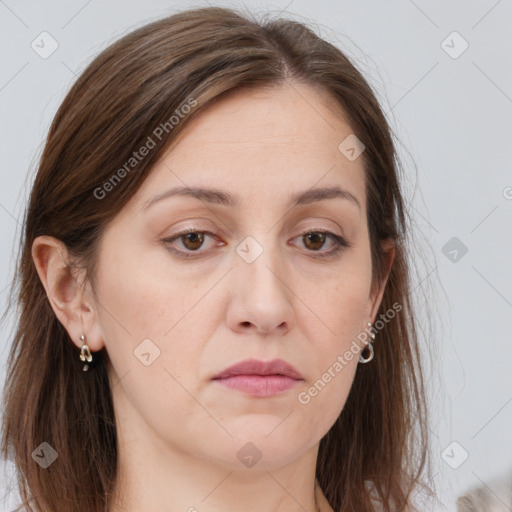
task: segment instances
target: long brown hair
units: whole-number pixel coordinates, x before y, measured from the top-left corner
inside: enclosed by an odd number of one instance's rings
[[[29,510],[60,512],[102,512],[118,472],[117,445],[113,403],[106,365],[108,356],[104,349],[94,355],[96,362],[89,372],[82,372],[77,350],[51,308],[33,262],[30,248],[37,235],[50,235],[60,240],[83,264],[93,284],[97,247],[105,226],[116,216],[145,180],[159,157],[187,124],[213,101],[244,88],[269,88],[293,81],[313,86],[337,103],[348,117],[352,130],[365,146],[364,159],[373,284],[381,283],[386,267],[380,241],[390,238],[396,242],[394,259],[379,312],[385,312],[400,303],[402,310],[378,335],[375,358],[370,364],[360,365],[342,413],[320,443],[316,475],[325,495],[335,512],[372,512],[375,498],[383,511],[412,510],[411,497],[429,466],[425,390],[410,290],[407,217],[398,177],[398,160],[389,126],[372,89],[350,60],[335,46],[322,39],[303,23],[284,19],[256,20],[251,14],[230,9],[215,7],[189,9],[146,25],[119,39],[91,62],[69,91],[52,122],[25,214],[19,261],[11,296],[16,298],[19,314],[9,359],[4,395],[2,454],[14,462],[21,496]],[[44,470],[31,455],[45,441],[59,453],[57,461]],[[156,146],[130,169],[126,167],[135,150],[146,144],[150,135]],[[175,124],[168,121],[193,100],[195,106]],[[107,200],[101,197],[109,182]]]

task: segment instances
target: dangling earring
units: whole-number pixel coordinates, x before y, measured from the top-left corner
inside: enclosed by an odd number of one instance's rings
[[[373,359],[374,355],[374,351],[372,343],[375,338],[375,333],[371,332],[372,331],[370,330],[369,335],[371,339],[369,341],[366,347],[361,352],[359,356],[359,362],[364,364],[369,362]],[[363,356],[363,352],[367,349],[369,350],[369,355],[366,357]],[[371,330],[372,324],[368,321],[368,325]]]
[[[86,342],[86,337],[83,333],[83,335],[81,335],[80,339],[83,343],[80,353],[80,360],[83,361],[92,362],[92,355],[88,346]],[[83,367],[83,371],[87,371],[89,369],[89,365],[85,364]]]

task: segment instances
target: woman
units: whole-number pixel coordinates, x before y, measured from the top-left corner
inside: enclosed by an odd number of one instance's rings
[[[427,464],[427,434],[424,391],[410,291],[405,212],[390,128],[368,83],[341,52],[300,23],[284,20],[260,22],[232,9],[207,8],[185,11],[137,29],[102,52],[81,75],[59,108],[50,130],[28,205],[17,279],[20,315],[10,358],[4,400],[3,453],[17,464],[21,497],[29,511],[121,512],[176,510],[327,511],[415,510],[412,498]]]

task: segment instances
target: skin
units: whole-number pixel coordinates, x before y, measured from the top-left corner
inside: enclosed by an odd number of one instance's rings
[[[101,242],[94,290],[84,275],[72,276],[65,264],[69,257],[64,246],[52,237],[39,237],[33,244],[33,258],[53,309],[79,349],[83,332],[93,353],[105,347],[111,361],[109,368],[119,440],[120,475],[108,510],[129,512],[173,510],[209,512],[224,510],[267,511],[315,511],[315,468],[319,443],[341,413],[358,367],[357,355],[306,405],[296,398],[318,380],[376,316],[387,278],[371,291],[371,263],[362,157],[350,162],[337,147],[352,131],[340,109],[326,95],[298,82],[264,91],[242,91],[211,106],[189,124],[155,167],[138,192],[107,227]],[[250,358],[269,360],[279,357],[292,364],[305,378],[292,389],[268,398],[258,398],[224,388],[210,379],[232,364]],[[183,196],[169,197],[144,208],[149,199],[175,186],[218,188],[239,198],[236,208]],[[361,204],[335,197],[292,208],[288,200],[292,193],[336,185],[352,193]],[[320,258],[337,246],[333,239],[309,241],[303,233],[313,233],[323,229],[343,237],[351,245],[330,257]],[[264,251],[250,264],[235,250],[248,235],[254,238]],[[148,367],[135,357],[134,350],[147,338],[161,351]],[[250,441],[262,455],[253,468],[244,467],[236,453]],[[186,227],[214,233],[202,243],[175,236]],[[317,496],[322,512],[332,510],[320,490]],[[387,242],[388,272],[394,257],[393,245]],[[170,248],[197,256],[187,259],[171,252]]]

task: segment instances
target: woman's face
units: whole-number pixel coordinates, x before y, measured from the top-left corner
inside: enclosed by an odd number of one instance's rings
[[[371,265],[362,159],[340,150],[338,145],[353,132],[322,95],[307,86],[296,84],[263,92],[245,91],[216,103],[188,125],[176,144],[157,165],[134,197],[107,228],[101,243],[95,290],[97,301],[95,331],[104,343],[112,364],[109,368],[116,412],[127,437],[153,439],[154,446],[198,457],[233,468],[242,468],[252,455],[261,469],[276,467],[294,459],[320,441],[342,411],[357,369],[358,357],[343,357],[376,314],[381,292],[371,296]],[[249,376],[213,379],[230,366],[251,359],[262,361],[283,360],[294,367],[301,378]]]

